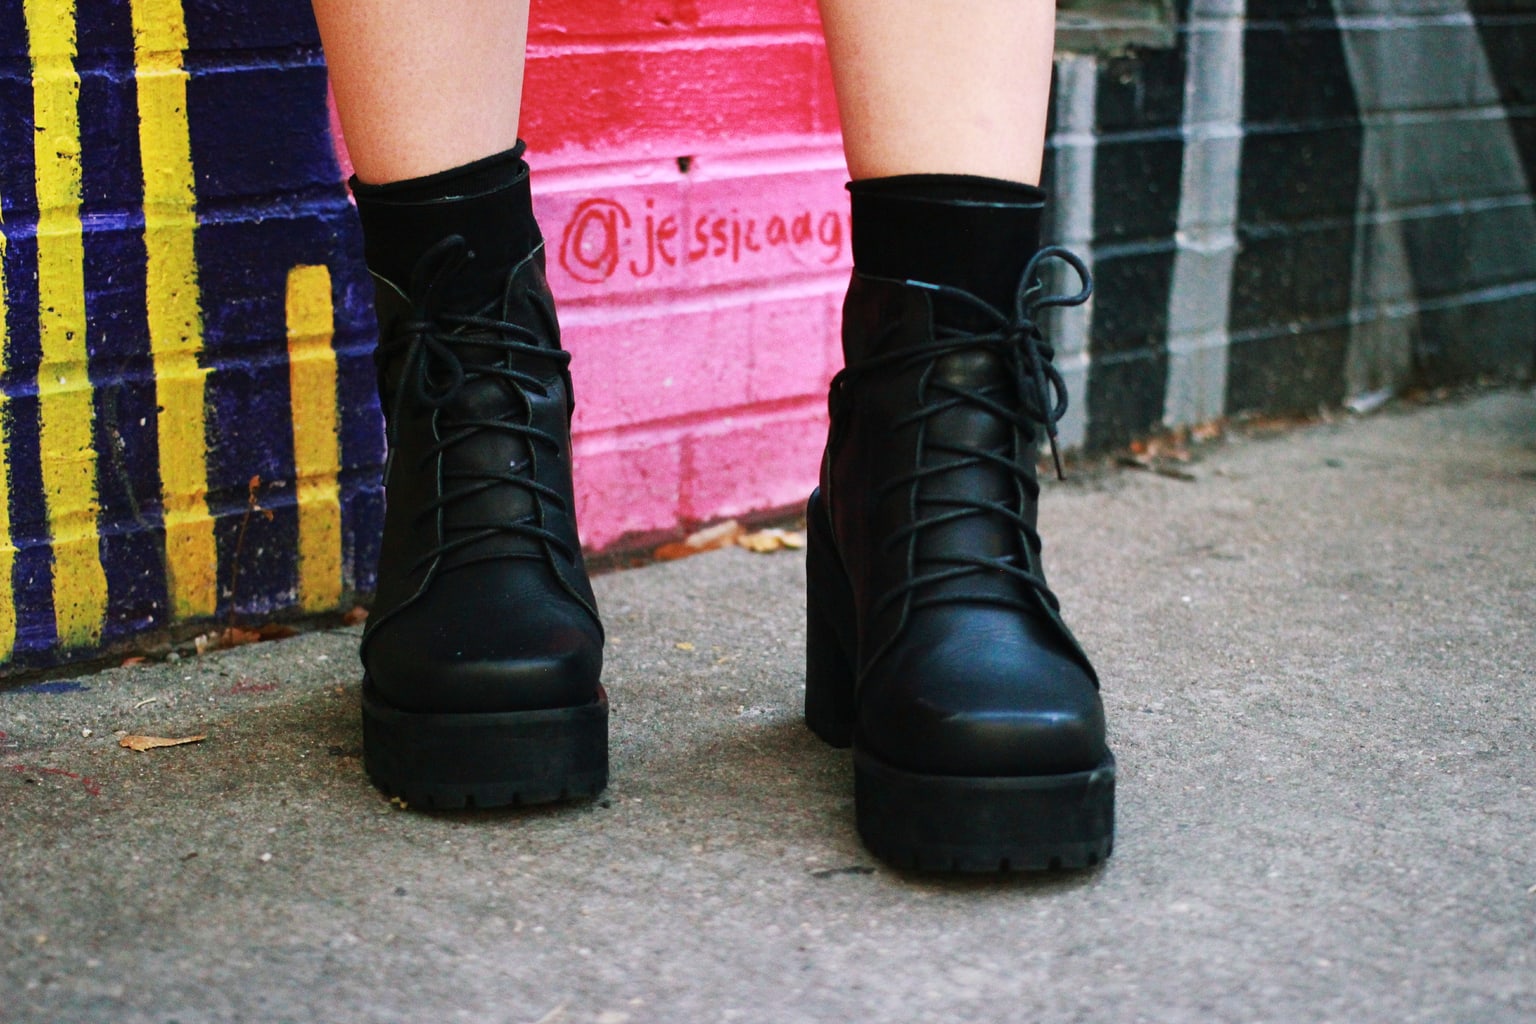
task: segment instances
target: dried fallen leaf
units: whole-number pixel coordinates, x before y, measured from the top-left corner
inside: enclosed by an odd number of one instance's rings
[[[121,667],[129,667],[144,664],[147,659],[142,656],[132,656],[124,659],[121,663]]]
[[[738,521],[731,519],[699,530],[680,541],[663,545],[655,550],[654,555],[658,560],[667,561],[683,558],[706,551],[722,548],[730,545],[746,532]]]
[[[265,641],[285,639],[298,635],[298,630],[293,626],[282,623],[265,623],[256,630],[261,640]]]
[[[367,621],[369,613],[367,608],[361,606],[356,606],[343,616],[343,622],[347,625],[357,625]]]
[[[769,528],[742,535],[735,540],[738,545],[756,553],[769,553],[783,549],[801,549],[805,547],[806,540],[805,531],[794,531],[777,528]]]
[[[1191,427],[1191,436],[1193,440],[1200,442],[1209,442],[1220,438],[1225,434],[1227,427],[1226,419],[1217,419],[1197,424]]]
[[[119,740],[119,746],[140,752],[158,748],[177,746],[198,743],[206,739],[205,733],[193,736],[177,738],[167,738],[136,735],[128,735]]]
[[[1198,482],[1198,476],[1174,463],[1147,456],[1121,456],[1116,460],[1119,465],[1127,468],[1143,470],[1162,476],[1186,482]]]
[[[263,637],[259,631],[230,626],[217,634],[217,647],[222,648],[229,648],[251,644],[261,641]]]

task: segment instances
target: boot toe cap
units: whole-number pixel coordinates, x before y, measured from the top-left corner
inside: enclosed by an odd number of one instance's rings
[[[602,665],[602,634],[587,612],[561,592],[540,597],[523,594],[516,603],[504,601],[505,591],[481,587],[472,580],[450,580],[438,582],[431,599],[406,606],[367,634],[362,655],[368,678],[380,698],[398,710],[435,713],[495,713],[579,706],[595,699]]]
[[[973,625],[969,632],[949,631],[930,643],[908,643],[872,667],[860,684],[857,744],[896,767],[925,774],[984,777],[1016,777],[1070,773],[1093,769],[1107,757],[1104,710],[1098,690],[1084,668],[1071,656],[1014,627],[991,635]]]

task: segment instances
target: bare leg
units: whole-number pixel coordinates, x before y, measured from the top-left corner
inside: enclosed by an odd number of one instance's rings
[[[1049,0],[819,0],[834,75],[849,170],[853,180],[916,173],[967,174],[1039,184],[1054,39],[1055,5]]]
[[[442,171],[512,148],[517,139],[528,17],[528,0],[452,0],[428,4],[418,0],[314,0],[313,6],[325,47],[330,75],[351,158],[360,180],[370,184],[383,184]]]

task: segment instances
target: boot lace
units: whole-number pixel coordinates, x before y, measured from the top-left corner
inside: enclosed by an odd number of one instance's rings
[[[396,323],[389,339],[381,340],[377,356],[382,367],[403,353],[404,361],[390,420],[390,445],[393,450],[405,402],[434,410],[446,410],[470,383],[490,378],[507,385],[501,389],[515,399],[504,413],[484,418],[455,416],[445,411],[435,418],[440,439],[424,452],[415,470],[424,473],[439,456],[488,432],[524,438],[529,456],[499,472],[443,471],[441,496],[422,507],[417,517],[433,516],[495,488],[511,486],[531,495],[533,512],[511,521],[457,521],[443,531],[443,541],[423,554],[410,569],[413,573],[436,559],[504,534],[524,537],[550,544],[568,560],[577,557],[568,541],[545,527],[545,501],[565,512],[567,503],[561,494],[534,478],[540,447],[559,457],[562,445],[554,436],[531,425],[532,411],[529,392],[547,397],[548,387],[539,377],[510,365],[509,355],[546,364],[563,373],[571,354],[539,345],[539,336],[529,328],[488,315],[452,313],[442,309],[445,290],[474,255],[463,238],[453,234],[423,254],[413,272],[408,295],[412,314]],[[511,557],[538,558],[536,553],[519,554],[501,550],[464,563]],[[466,359],[461,350],[475,348],[475,357]],[[538,247],[523,262],[535,257]]]
[[[973,495],[949,497],[919,494],[926,479],[979,466],[993,466],[1008,474],[1029,504],[1038,499],[1032,452],[1015,453],[1012,439],[995,449],[952,444],[929,435],[928,420],[961,407],[978,408],[1032,437],[1036,425],[1045,428],[1058,478],[1064,478],[1057,440],[1057,424],[1067,412],[1068,398],[1064,379],[1052,363],[1055,351],[1042,334],[1039,318],[1046,309],[1081,305],[1092,295],[1092,279],[1082,259],[1059,245],[1036,252],[1023,271],[1011,316],[963,289],[909,280],[902,284],[929,290],[976,311],[986,326],[974,331],[937,325],[931,342],[881,354],[844,369],[832,382],[833,392],[872,374],[923,366],[919,407],[890,425],[893,431],[916,425],[919,431],[919,464],[928,462],[922,453],[939,453],[947,459],[889,480],[873,494],[877,503],[893,493],[908,488],[910,520],[885,539],[882,552],[887,557],[905,543],[907,563],[903,581],[881,596],[872,609],[874,615],[932,585],[970,576],[1004,574],[1034,589],[1055,612],[1061,607],[1042,575],[1031,570],[1022,550],[996,557],[958,551],[926,560],[933,568],[917,572],[917,537],[940,526],[973,517],[997,517],[1016,530],[1037,557],[1042,539],[1018,507]],[[978,389],[955,385],[936,376],[934,370],[942,357],[965,352],[992,352],[1004,369],[996,381]],[[909,600],[902,613],[937,604],[981,601],[1030,611],[1026,600],[995,593],[972,596],[943,592]],[[1062,261],[1077,274],[1081,286],[1075,294],[1046,294],[1040,275],[1042,265],[1051,260]],[[919,517],[919,504],[939,511]]]

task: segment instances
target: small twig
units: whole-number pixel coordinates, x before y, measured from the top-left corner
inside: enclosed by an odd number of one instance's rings
[[[554,1007],[537,1021],[532,1024],[552,1024],[562,1016],[570,1001],[569,998],[563,1000]]]
[[[258,511],[266,511],[260,507],[257,493],[262,481],[259,475],[253,475],[248,482],[248,497],[247,508],[241,521],[232,558],[230,593],[231,600],[227,625],[232,628],[236,625],[238,603],[238,588],[243,549],[247,531],[252,515]]]

